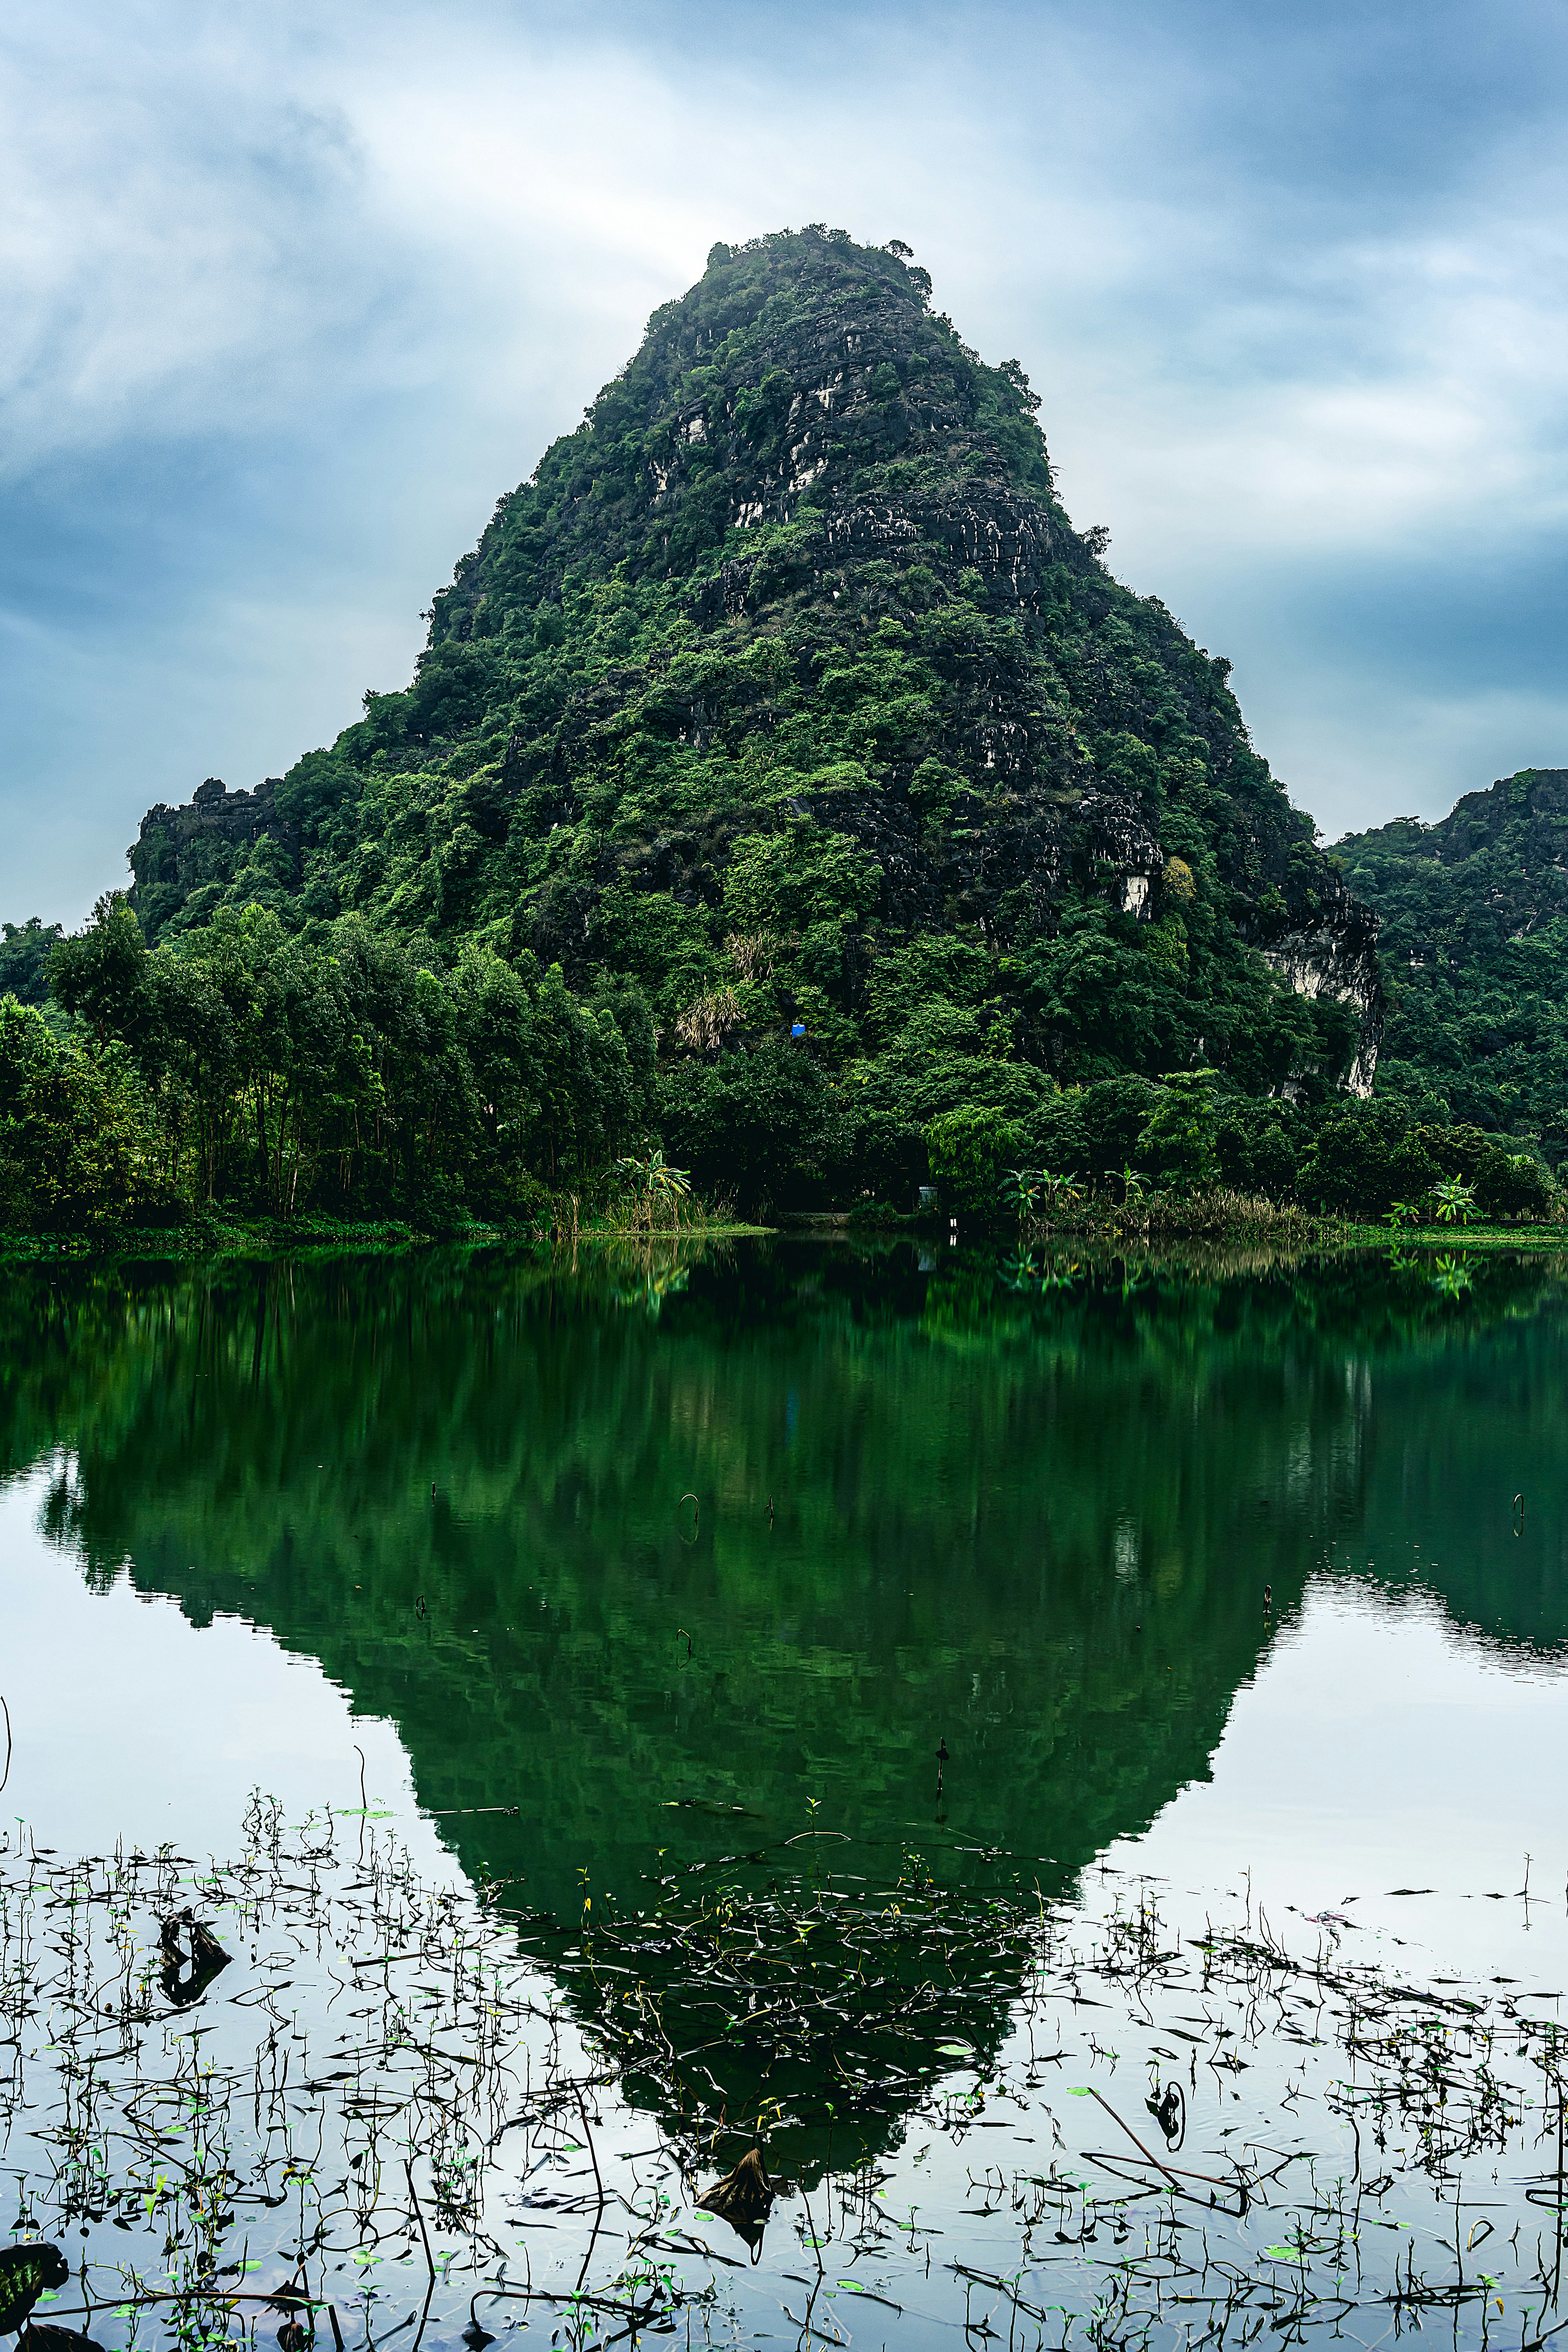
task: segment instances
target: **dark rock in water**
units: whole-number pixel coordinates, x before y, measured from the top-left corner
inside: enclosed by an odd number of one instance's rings
[[[218,1974],[230,1964],[230,1957],[188,1907],[163,1923],[159,1944],[163,1956],[159,1982],[165,1998],[177,2008],[190,2007],[200,1999]]]
[[[18,2352],[103,2352],[103,2348],[84,2333],[48,2324],[29,2324],[18,2336]]]
[[[59,2247],[47,2242],[28,2244],[17,2244],[0,2250],[0,2335],[20,2328],[41,2294],[63,2286],[70,2272]]]
[[[732,2171],[696,2200],[699,2209],[711,2211],[725,2221],[751,2247],[754,2257],[759,2251],[774,2195],[758,2148],[743,2157]]]

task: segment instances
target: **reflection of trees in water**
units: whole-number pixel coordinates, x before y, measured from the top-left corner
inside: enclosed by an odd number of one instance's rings
[[[827,2166],[847,2171],[896,2141],[910,2111],[955,2064],[992,2065],[1008,2027],[1012,2003],[1026,1979],[1040,1923],[1013,1889],[990,1898],[942,1890],[919,1861],[909,1858],[884,1894],[868,1899],[861,1874],[837,1881],[818,1863],[815,1881],[765,1884],[755,1867],[691,1883],[668,1876],[651,1888],[647,1910],[610,1913],[564,1955],[555,1947],[542,1954],[563,1979],[574,2010],[610,2057],[628,2098],[658,2117],[672,2140],[722,2166],[763,2141],[773,2170],[816,2179]],[[839,1863],[863,1859],[840,1845]]]
[[[707,1258],[580,1253],[572,1266],[492,1251],[161,1274],[144,1267],[26,1276],[9,1292],[9,1459],[74,1450],[47,1507],[51,1533],[80,1549],[89,1578],[132,1571],[204,1622],[219,1608],[260,1621],[399,1726],[429,1806],[519,1805],[519,1818],[454,1813],[449,1825],[468,1867],[563,1911],[577,1899],[579,1868],[628,1895],[658,1850],[710,1862],[734,1842],[733,1805],[757,1817],[748,1845],[798,1831],[807,1796],[888,1862],[918,1832],[949,1874],[979,1867],[962,1848],[1002,1849],[1067,1874],[1205,1771],[1232,1697],[1266,1643],[1262,1587],[1286,1614],[1331,1540],[1398,1523],[1388,1465],[1417,1456],[1447,1496],[1515,1443],[1521,1393],[1533,1444],[1552,1442],[1535,1407],[1562,1353],[1553,1271],[1489,1260],[1466,1297],[1447,1300],[1379,1260],[1285,1269],[1154,1262],[1062,1270],[1058,1287],[1027,1294],[984,1261],[921,1265],[916,1251],[777,1244]],[[933,1821],[935,1747],[950,1742],[946,1827]],[[1553,1588],[1546,1569],[1531,1605],[1546,1623]],[[1545,1464],[1507,1483],[1546,1487]]]

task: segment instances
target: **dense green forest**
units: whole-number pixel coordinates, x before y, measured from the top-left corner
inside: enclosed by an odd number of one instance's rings
[[[1418,1104],[1426,1099],[1464,1121],[1539,1142],[1554,1166],[1568,1156],[1568,770],[1528,770],[1461,799],[1448,816],[1433,825],[1407,818],[1343,839],[1333,852],[1356,892],[1376,908],[1383,921],[1379,949],[1389,1013],[1380,1082]]]
[[[906,1209],[929,1176],[975,1207],[973,1171],[1019,1163],[1100,1181],[1130,1167],[1165,1185],[1215,1184],[1373,1211],[1456,1172],[1498,1205],[1531,1206],[1484,1137],[1496,1106],[1451,1106],[1474,1134],[1458,1147],[1410,1139],[1448,1123],[1444,1104],[1364,1105],[1383,1022],[1373,921],[1250,742],[1223,661],[1107,570],[1104,534],[1068,521],[1022,368],[985,365],[941,315],[910,252],[814,227],[714,249],[701,282],[655,315],[639,352],[496,513],[430,611],[428,645],[405,691],[366,694],[363,719],[249,793],[207,780],[188,804],[150,811],[130,856],[134,885],[71,940],[7,924],[0,980],[0,1218],[30,1226],[182,1215],[195,1206],[529,1216],[563,1186],[604,1190],[616,1166],[660,1146],[708,1194],[747,1209],[878,1201]]]
[[[53,948],[65,937],[60,925],[45,926],[37,915],[22,924],[0,923],[0,998],[10,994],[23,1003],[42,1004],[48,996],[48,960]]]

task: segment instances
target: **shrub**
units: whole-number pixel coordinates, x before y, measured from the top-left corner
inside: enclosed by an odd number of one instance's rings
[[[1551,1183],[1544,1168],[1530,1154],[1508,1154],[1499,1146],[1489,1143],[1478,1156],[1473,1178],[1477,1200],[1488,1216],[1536,1218],[1547,1214],[1552,1198]]]
[[[1378,1218],[1398,1200],[1414,1200],[1428,1192],[1442,1173],[1418,1129],[1411,1127],[1406,1111],[1399,1104],[1365,1101],[1338,1108],[1322,1122],[1300,1170],[1300,1190],[1308,1205],[1333,1213]]]
[[[967,1105],[931,1120],[923,1131],[931,1169],[943,1210],[989,1222],[1000,1217],[1007,1169],[1019,1165],[1026,1155],[1028,1139],[1025,1128],[986,1106]]]
[[[673,1161],[688,1170],[704,1196],[729,1193],[744,1208],[816,1205],[825,1200],[847,1156],[849,1126],[820,1066],[809,1053],[779,1041],[723,1055],[715,1063],[681,1066],[665,1078],[658,1119],[665,1147]]]

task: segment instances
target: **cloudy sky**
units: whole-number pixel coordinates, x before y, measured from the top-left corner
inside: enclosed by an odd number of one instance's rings
[[[417,616],[493,508],[634,348],[649,310],[699,276],[710,244],[810,219],[910,243],[966,340],[1029,370],[1070,512],[1110,527],[1112,567],[1226,655],[1257,742],[1326,834],[1451,800],[1524,764],[1568,764],[1564,555],[1568,552],[1567,20],[1562,5],[1306,0],[985,0],[961,7],[836,0],[603,0],[592,9],[518,0],[374,1],[12,0],[0,41],[0,916],[73,920],[124,875],[123,853],[150,802],[184,799],[206,773],[249,785],[356,716],[363,688],[404,683],[424,633]]]

